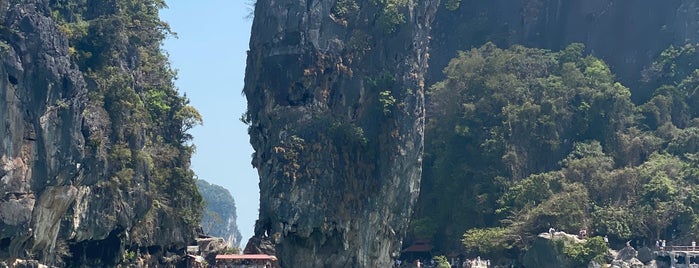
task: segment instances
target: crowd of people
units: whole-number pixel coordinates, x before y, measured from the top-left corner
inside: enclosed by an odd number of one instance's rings
[[[462,267],[467,268],[486,268],[491,267],[490,260],[483,260],[479,257],[478,257],[474,259],[468,259],[463,262]]]
[[[403,260],[397,259],[395,263],[394,267],[414,267],[423,268],[432,267],[436,267],[436,263],[434,259],[430,259],[429,263],[419,258],[417,259],[416,259],[411,262],[404,262]]]
[[[473,259],[467,259],[460,263],[458,260],[451,260],[450,263],[451,267],[458,268],[488,268],[492,266],[490,260],[483,260],[480,256]],[[396,259],[393,267],[405,267],[430,268],[437,267],[437,262],[433,259],[428,260],[416,259],[411,262],[407,262],[399,259]]]

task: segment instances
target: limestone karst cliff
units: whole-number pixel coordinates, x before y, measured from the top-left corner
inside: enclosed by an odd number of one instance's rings
[[[294,266],[372,267],[383,265],[395,253],[419,188],[423,127],[423,88],[444,79],[443,69],[459,50],[467,50],[491,42],[504,49],[515,44],[559,50],[574,42],[585,44],[586,52],[607,62],[620,83],[629,87],[635,102],[646,101],[658,85],[648,85],[644,72],[661,51],[669,46],[698,41],[697,2],[685,0],[659,1],[604,0],[586,1],[534,0],[504,1],[469,0],[422,1],[383,0],[291,1],[272,1],[258,0],[256,4],[244,91],[248,100],[248,112],[243,118],[250,126],[251,142],[254,148],[253,163],[260,173],[261,204],[255,242],[273,242],[283,265]],[[439,241],[438,246],[459,248],[464,226],[489,226],[497,223],[445,221],[437,223],[436,231],[449,242]],[[462,195],[469,186],[467,178],[454,184],[455,195]],[[481,203],[488,198],[478,195],[486,189],[472,189]],[[434,209],[428,201],[419,206],[422,212]],[[429,186],[436,178],[425,178]],[[451,209],[458,210],[461,203],[455,203]],[[493,214],[489,209],[478,213]]]
[[[427,67],[430,24],[440,1],[393,1],[357,0],[321,1],[316,0],[288,1],[261,0],[256,3],[244,90],[248,103],[247,121],[254,151],[253,162],[259,173],[261,194],[260,214],[254,235],[272,240],[282,267],[386,267],[400,251],[401,238],[406,229],[414,201],[418,196],[423,142],[424,104],[424,88],[423,75]]]
[[[204,180],[199,179],[195,181],[199,192],[206,203],[205,210],[202,216],[202,221],[201,225],[205,234],[212,236],[224,238],[227,244],[232,247],[239,248],[241,247],[242,236],[238,227],[237,222],[236,204],[234,198],[228,190],[220,185],[212,184]]]
[[[202,200],[197,192],[189,165],[192,148],[185,143],[189,138],[185,131],[198,121],[197,114],[177,92],[172,83],[174,75],[160,49],[160,42],[168,32],[167,26],[157,18],[162,1],[88,1],[0,0],[0,191],[0,260],[35,259],[47,265],[107,267],[120,264],[149,265],[173,262],[177,258],[164,258],[171,252],[178,252],[193,240]]]
[[[467,51],[491,41],[502,49],[516,44],[559,51],[576,42],[585,45],[585,54],[599,58],[608,64],[615,80],[628,87],[633,101],[639,105],[649,100],[661,84],[648,78],[648,70],[664,49],[671,46],[680,47],[687,43],[699,42],[699,22],[696,1],[645,1],[609,0],[587,1],[526,0],[518,1],[452,0],[442,1],[433,24],[429,66],[426,82],[429,87],[448,78],[443,71],[459,50]],[[483,144],[464,137],[453,140],[438,136],[435,132],[456,134],[454,124],[465,130],[477,128],[459,121],[452,121],[450,127],[427,133],[427,144],[445,143],[444,147],[427,145],[421,192],[414,215],[421,227],[429,225],[435,233],[432,241],[441,249],[458,249],[462,247],[461,235],[470,228],[501,225],[500,218],[496,217],[492,220],[477,220],[481,216],[492,217],[499,208],[496,200],[505,194],[497,190],[484,190],[479,178],[494,182],[500,177],[511,179],[518,177],[497,165],[506,163],[508,155],[496,155],[496,161],[480,162],[488,155],[478,152]],[[633,157],[633,153],[610,146],[603,149],[610,155],[617,155],[617,165],[627,165],[620,157]],[[432,99],[428,101],[427,122],[447,121],[441,114],[429,109],[429,105],[440,105]],[[542,154],[518,155],[518,161],[541,161],[557,154]],[[446,161],[445,147],[463,150]],[[571,144],[581,137],[562,135],[557,140]],[[602,110],[609,114],[623,105],[605,105]],[[541,172],[531,165],[524,170],[526,175]],[[623,141],[624,135],[609,135],[614,140]],[[649,127],[644,121],[635,125],[643,130]],[[540,148],[529,143],[522,143],[526,148]],[[572,126],[585,125],[579,120],[574,120]],[[669,117],[658,120],[658,124],[666,124]],[[557,164],[546,166],[545,170],[558,168]],[[451,110],[456,114],[466,114],[457,108]],[[676,126],[683,128],[686,124],[673,121]],[[564,120],[556,120],[557,127],[563,125]],[[643,150],[656,150],[647,144]],[[565,148],[562,155],[569,153],[571,148]],[[677,121],[681,116],[675,115],[672,120]],[[476,120],[482,120],[487,117],[482,115]],[[475,168],[469,169],[462,167],[468,165]],[[450,170],[455,176],[447,176]],[[483,177],[473,174],[489,174]],[[679,65],[673,69],[686,68]]]
[[[429,85],[442,79],[441,71],[458,50],[467,50],[490,41],[504,48],[515,44],[557,50],[562,49],[571,43],[583,43],[591,54],[606,61],[624,84],[637,89],[634,95],[636,101],[648,97],[654,88],[637,87],[643,78],[642,73],[659,53],[671,44],[678,45],[699,41],[699,2],[688,0],[654,1],[650,0],[596,0],[592,1],[532,0],[498,1],[474,0],[449,0],[444,2],[438,11],[433,26],[432,56],[430,62],[430,68],[427,78]]]

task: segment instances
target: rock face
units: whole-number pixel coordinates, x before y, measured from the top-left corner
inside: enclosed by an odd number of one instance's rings
[[[137,98],[151,85],[140,76],[143,60],[112,53],[104,46],[101,51],[114,57],[112,62],[100,61],[100,66],[78,58],[94,47],[94,43],[76,45],[77,35],[71,34],[71,27],[85,26],[81,41],[86,41],[101,33],[97,39],[125,32],[97,30],[96,25],[102,22],[84,15],[78,24],[57,8],[64,1],[20,0],[0,0],[0,194],[0,260],[31,259],[53,266],[73,266],[112,267],[126,261],[125,252],[148,254],[152,257],[151,265],[159,263],[159,258],[169,251],[177,251],[193,240],[196,215],[201,200],[195,189],[189,169],[189,153],[181,151],[180,143],[149,124],[152,119],[138,116],[143,107],[118,108],[126,98],[103,97],[110,92],[120,93],[134,91]],[[99,8],[104,20],[108,19],[104,6],[82,4],[70,6],[87,13]],[[139,47],[141,55],[152,55],[144,45],[129,39],[124,42]],[[166,175],[155,173],[166,165],[172,171]],[[99,72],[103,69],[116,70],[107,78]],[[130,87],[116,85],[117,81],[130,81]],[[167,124],[172,119],[165,116],[156,120]],[[102,55],[95,52],[91,59],[96,62]],[[174,134],[180,135],[180,126],[175,123]],[[159,52],[159,41],[150,44]],[[117,2],[103,1],[105,7]],[[170,154],[163,164],[164,151]],[[159,76],[154,70],[149,79]],[[187,194],[175,195],[176,190]],[[171,106],[173,113],[179,108]],[[157,135],[161,142],[154,141]]]
[[[196,185],[206,204],[205,210],[202,216],[202,221],[201,226],[206,234],[211,236],[224,238],[228,245],[234,247],[239,248],[242,237],[237,225],[236,205],[234,199],[228,190],[221,186],[209,183],[204,180],[197,180]]]
[[[83,161],[85,141],[81,131],[84,118],[82,114],[87,100],[87,90],[82,75],[70,63],[67,40],[60,37],[55,24],[40,12],[41,5],[12,3],[0,0],[0,18],[3,23],[0,74],[0,136],[2,140],[0,147],[0,192],[5,193],[0,202],[0,253],[1,258],[22,256],[28,248],[37,253],[44,262],[53,263],[58,256],[52,256],[51,252],[66,253],[65,245],[57,244],[56,237],[59,232],[60,222],[76,199],[82,199],[88,190],[77,185],[84,175]]]
[[[287,1],[257,0],[244,88],[249,110],[243,119],[250,125],[251,142],[255,150],[253,165],[260,173],[261,205],[255,241],[273,241],[282,264],[288,266],[377,267],[387,265],[389,256],[396,252],[419,187],[424,115],[423,110],[423,75],[427,73],[427,85],[442,79],[442,69],[456,53],[492,41],[503,48],[515,44],[559,50],[573,42],[584,43],[590,53],[607,61],[623,83],[640,91],[633,94],[634,98],[645,99],[654,87],[642,85],[643,71],[660,52],[672,44],[678,45],[699,40],[699,4],[691,0],[654,1],[650,0],[526,0],[504,1],[473,0],[418,1],[404,0],[309,0]],[[427,52],[430,39],[432,58]]]
[[[574,243],[578,243],[577,237],[561,232],[556,232],[552,237],[547,233],[543,233],[537,236],[532,243],[531,246],[522,259],[522,264],[526,267],[540,267],[544,268],[565,267],[573,267],[572,263],[563,254],[562,249],[553,242],[555,240],[567,240],[574,241]]]
[[[248,101],[248,111],[244,119],[250,124],[249,131],[254,149],[253,164],[260,174],[261,204],[253,242],[271,239],[276,246],[276,253],[283,267],[387,267],[400,250],[401,240],[419,190],[423,144],[424,104],[424,88],[423,75],[427,67],[430,24],[440,1],[311,0],[291,1],[258,0],[256,4],[244,91]]]
[[[433,31],[432,54],[428,82],[442,81],[441,70],[455,54],[455,50],[467,50],[491,41],[503,47],[508,47],[514,44],[559,50],[574,42],[585,44],[591,54],[604,60],[620,78],[624,85],[637,89],[642,76],[642,72],[660,52],[672,44],[677,45],[699,41],[699,3],[692,0],[655,1],[651,0],[575,0],[571,1],[553,0],[523,0],[505,1],[469,0],[451,0],[442,2],[461,3],[447,9],[448,3],[438,10]],[[634,93],[635,98],[645,99],[653,88]]]
[[[223,238],[219,237],[209,237],[207,238],[196,238],[197,244],[199,248],[200,256],[202,256],[210,263],[215,263],[216,259],[216,255],[221,254],[229,247],[229,242]]]

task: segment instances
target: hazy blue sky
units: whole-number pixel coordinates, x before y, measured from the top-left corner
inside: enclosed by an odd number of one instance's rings
[[[175,85],[191,99],[191,104],[199,110],[204,120],[204,125],[191,130],[197,150],[192,160],[192,167],[199,178],[225,187],[231,192],[236,202],[239,228],[243,236],[242,248],[253,233],[254,222],[257,218],[259,203],[258,173],[250,165],[252,151],[246,127],[239,119],[246,108],[245,98],[242,94],[246,56],[248,48],[252,19],[247,17],[251,12],[246,0],[208,0],[204,1],[182,0],[166,0],[169,8],[161,11],[161,18],[170,24],[172,30],[177,33],[177,39],[171,38],[166,41],[164,48],[169,53],[172,66],[178,70],[178,79]]]

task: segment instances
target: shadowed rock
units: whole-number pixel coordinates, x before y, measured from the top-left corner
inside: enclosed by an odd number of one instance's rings
[[[424,113],[424,86],[423,75],[426,70],[430,24],[439,1],[414,1],[388,8],[378,1],[321,1],[317,0],[285,1],[259,0],[256,4],[244,90],[248,103],[247,119],[254,152],[252,164],[260,174],[260,214],[251,244],[263,237],[273,242],[281,265],[285,267],[387,267],[399,253],[402,236],[406,229],[419,188],[423,145]],[[404,21],[389,21],[397,13]]]

